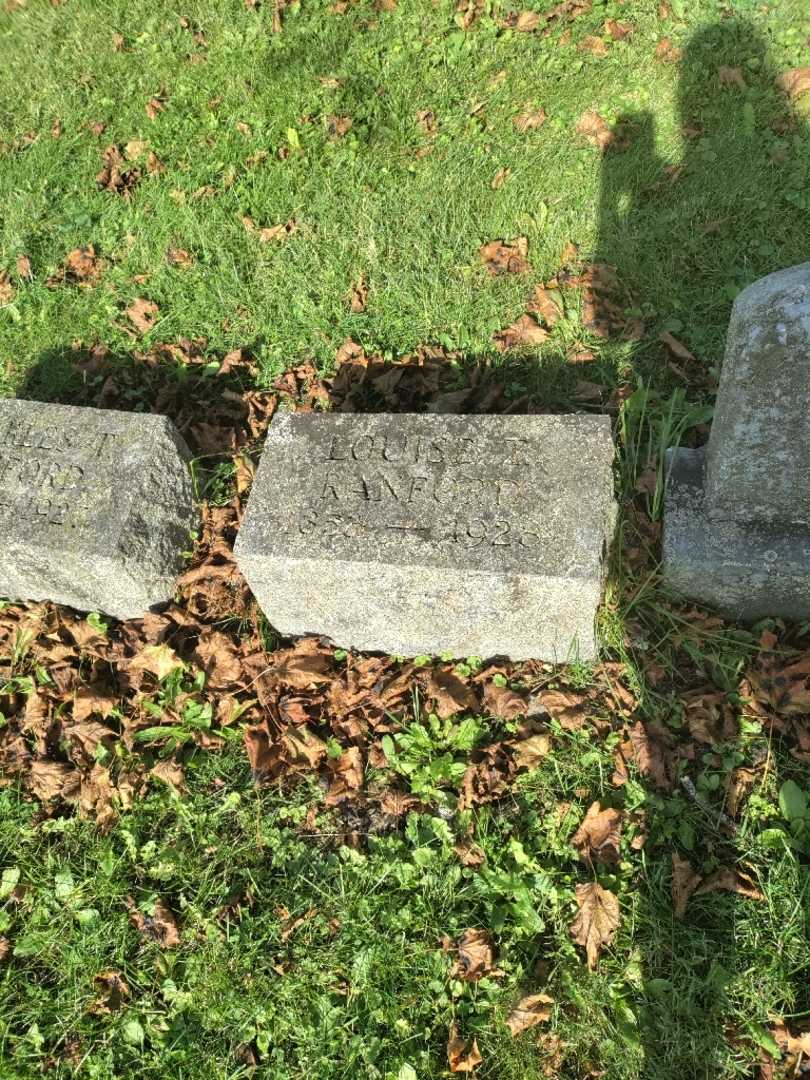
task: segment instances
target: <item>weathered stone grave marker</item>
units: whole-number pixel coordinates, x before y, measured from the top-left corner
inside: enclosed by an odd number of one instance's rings
[[[0,412],[0,595],[10,599],[51,600],[86,611],[98,611],[122,619],[142,615],[147,609],[170,598],[196,516],[188,467],[189,452],[168,418],[17,400],[2,400]]]
[[[669,473],[664,528],[664,569],[667,580],[684,596],[707,604],[736,619],[755,620],[768,615],[804,620],[810,617],[810,262],[769,275],[751,285],[738,296],[733,307],[711,434],[706,449],[679,449],[668,452]]]
[[[279,414],[272,423],[235,550],[236,559],[270,622],[284,635],[312,633],[328,637],[340,646],[405,655],[440,653],[562,660],[575,655],[589,659],[596,654],[594,623],[615,516],[611,465],[614,453],[608,417],[564,416],[471,416]]]

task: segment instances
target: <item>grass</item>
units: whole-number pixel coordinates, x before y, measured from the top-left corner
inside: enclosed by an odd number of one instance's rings
[[[810,257],[810,141],[802,114],[787,131],[775,73],[810,63],[810,17],[802,0],[672,3],[671,19],[646,0],[601,4],[545,37],[499,29],[492,3],[466,34],[447,0],[402,0],[392,13],[361,0],[339,16],[318,0],[289,6],[274,34],[272,2],[169,3],[30,0],[0,15],[0,264],[12,287],[0,310],[0,393],[69,401],[82,392],[72,346],[102,343],[125,362],[154,342],[198,336],[212,361],[241,346],[255,354],[261,387],[307,357],[327,372],[346,336],[393,358],[429,342],[502,366],[491,337],[523,312],[530,283],[552,277],[570,240],[583,257],[616,266],[624,315],[645,320],[641,340],[594,338],[572,304],[542,350],[506,367],[510,395],[565,409],[577,405],[578,379],[639,389],[622,412],[620,486],[627,506],[638,478],[663,448],[707,421],[707,386],[720,361],[731,301],[747,282]],[[453,1020],[482,1050],[481,1078],[643,1078],[751,1077],[772,1017],[809,1015],[807,857],[782,843],[778,792],[789,777],[807,789],[807,770],[751,719],[734,745],[699,748],[693,771],[698,796],[661,793],[635,775],[620,793],[611,786],[614,746],[591,732],[554,730],[553,752],[497,806],[460,814],[416,813],[393,832],[326,810],[318,787],[257,791],[240,750],[190,756],[188,795],[158,789],[127,812],[106,836],[80,817],[47,818],[13,784],[0,791],[0,931],[12,948],[0,965],[0,1077],[217,1077],[430,1079],[447,1074],[446,1035]],[[682,725],[677,673],[684,659],[733,701],[757,636],[741,628],[705,626],[669,603],[654,574],[639,577],[629,556],[617,567],[602,622],[606,648],[627,665],[646,718]],[[592,973],[569,935],[576,884],[588,877],[569,842],[589,803],[597,798],[647,815],[649,840],[637,851],[626,828],[620,865],[594,871],[622,902],[620,931]],[[716,892],[693,898],[685,922],[673,918],[669,887],[673,849],[706,872],[738,861],[758,881],[764,902]],[[469,984],[454,977],[441,941],[471,926],[491,929],[504,975]],[[734,765],[764,760],[768,764],[732,838],[718,831],[725,778]],[[146,141],[137,163],[145,174],[128,199],[97,187],[105,147]],[[482,242],[527,235],[533,275],[488,278],[476,254]],[[517,997],[543,988],[555,1001],[551,1022],[513,1040],[502,1023]],[[171,950],[145,939],[131,923],[130,906],[150,916],[159,895],[177,912],[182,942]],[[628,148],[603,157],[573,130],[586,109],[622,126]],[[105,264],[97,283],[48,285],[72,249],[89,243]],[[610,18],[631,20],[636,31],[601,58],[577,46]],[[98,1012],[98,972],[118,971],[130,990],[120,1010]],[[159,305],[154,329],[136,337],[124,311],[139,296]],[[679,374],[657,337],[666,329],[699,358]],[[453,844],[468,834],[487,854],[483,868],[461,866]],[[513,116],[543,106],[549,119],[536,131],[518,132]],[[370,290],[365,312],[352,313],[346,296],[362,274]],[[655,47],[665,35],[684,53],[678,64],[656,60]],[[741,68],[747,89],[718,85],[719,66]],[[262,243],[258,230],[295,221],[287,239]],[[597,357],[580,368],[564,361],[578,342]],[[353,119],[345,136],[330,134],[331,116]],[[187,268],[167,261],[170,247],[190,253]],[[646,674],[652,661],[669,676],[656,687]],[[436,133],[423,131],[419,110],[435,113]],[[660,514],[660,477],[649,499],[652,519]],[[19,256],[30,259],[31,280],[14,271]],[[150,120],[145,107],[155,94],[163,106]],[[149,149],[166,168],[148,175]],[[226,502],[230,476],[217,477]]]

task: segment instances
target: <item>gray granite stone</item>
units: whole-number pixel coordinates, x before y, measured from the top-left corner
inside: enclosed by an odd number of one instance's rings
[[[10,599],[51,600],[85,611],[99,611],[120,619],[140,616],[149,608],[170,599],[190,532],[197,522],[188,467],[189,452],[171,422],[164,417],[7,399],[0,402],[0,528],[4,542],[0,551],[0,595]]]
[[[711,433],[704,450],[675,450],[668,453],[663,562],[665,578],[677,592],[744,622],[770,616],[799,619],[810,618],[810,262],[768,276],[743,291],[734,303]]]
[[[596,655],[594,623],[615,516],[612,473],[613,447],[608,417],[579,416],[470,416],[279,414],[272,423],[235,549],[236,559],[270,622],[284,635],[317,634],[330,638],[336,645],[408,656],[439,653],[558,660]]]
[[[733,306],[707,458],[707,493],[713,514],[743,522],[758,521],[801,522],[810,524],[810,262],[769,275],[751,285],[738,296]]]

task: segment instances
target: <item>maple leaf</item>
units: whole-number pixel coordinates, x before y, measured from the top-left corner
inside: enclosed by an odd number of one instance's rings
[[[362,313],[365,309],[369,290],[363,274],[361,273],[355,282],[352,284],[349,295],[349,301],[352,312],[357,313]]]
[[[671,891],[674,915],[680,920],[684,917],[689,899],[700,883],[700,874],[694,869],[689,861],[680,857],[677,853],[672,853],[672,868]]]
[[[675,63],[681,60],[683,53],[682,49],[673,46],[671,38],[665,37],[659,41],[654,54],[656,59],[669,63]]]
[[[579,51],[586,51],[592,53],[595,57],[603,58],[607,56],[609,52],[608,46],[602,38],[595,35],[587,35],[579,42],[578,47]]]
[[[603,153],[609,150],[621,150],[626,148],[627,140],[620,132],[610,126],[599,113],[592,110],[588,110],[580,116],[575,128],[576,133],[585,137],[588,142],[595,146]]]
[[[529,313],[524,313],[514,323],[493,335],[493,341],[496,349],[501,352],[519,348],[526,348],[541,345],[548,339],[549,334]]]
[[[635,30],[634,24],[624,21],[618,21],[612,18],[605,19],[604,30],[615,40],[622,40],[633,34]]]
[[[462,1072],[472,1072],[483,1060],[478,1048],[476,1038],[472,1039],[471,1043],[465,1042],[460,1036],[457,1025],[453,1024],[449,1032],[447,1047],[447,1054],[450,1071],[455,1073]]]
[[[551,747],[550,735],[540,733],[512,743],[514,762],[517,768],[533,769],[537,767],[550,751]]]
[[[78,796],[80,781],[80,771],[71,765],[43,760],[32,762],[29,777],[32,791],[41,802],[47,803],[58,799],[73,800]]]
[[[551,329],[563,314],[564,308],[562,295],[558,289],[548,288],[542,284],[537,284],[527,305],[527,312],[540,316],[547,327]]]
[[[155,676],[159,681],[165,678],[178,667],[184,667],[183,661],[179,658],[173,649],[164,643],[157,645],[147,645],[133,657],[129,664],[129,670],[147,672]]]
[[[493,941],[488,931],[479,929],[469,928],[463,932],[457,944],[457,959],[452,973],[454,977],[473,982],[493,973],[494,964]]]
[[[179,266],[185,268],[190,267],[194,262],[194,258],[187,250],[179,248],[168,248],[166,254],[166,259],[169,264],[173,266]]]
[[[145,107],[145,112],[150,120],[155,120],[160,112],[164,111],[165,105],[163,101],[160,97],[153,95],[147,103]]]
[[[791,99],[797,99],[804,94],[810,93],[810,67],[804,67],[790,70],[779,75],[776,81],[778,87]]]
[[[601,802],[595,801],[589,808],[585,817],[571,840],[572,845],[577,848],[581,858],[587,862],[595,860],[614,864],[619,862],[620,856],[619,850],[622,816],[618,810],[611,808],[602,809]]]
[[[536,12],[526,10],[519,13],[514,23],[514,30],[527,33],[535,31],[540,23],[541,16]]]
[[[93,978],[93,983],[98,996],[91,1004],[88,1011],[94,1015],[103,1015],[117,1011],[126,1004],[126,1000],[130,997],[130,989],[120,972],[109,970],[98,972]]]
[[[281,684],[297,689],[306,689],[311,686],[330,682],[333,677],[332,661],[334,656],[331,651],[320,644],[317,638],[302,638],[296,645],[289,649],[276,651],[270,669]]]
[[[764,894],[748,875],[739,870],[729,868],[718,870],[704,879],[696,891],[696,895],[717,891],[729,891],[753,899],[761,901],[765,899]]]
[[[345,136],[351,128],[353,123],[352,118],[346,116],[330,115],[326,117],[326,124],[329,135],[334,138],[341,138]]]
[[[524,273],[532,270],[527,258],[528,250],[528,242],[526,236],[520,236],[511,241],[494,240],[483,245],[479,248],[479,255],[490,275],[495,276],[507,273]]]
[[[139,333],[144,334],[148,332],[154,327],[159,311],[158,305],[153,302],[143,298],[136,298],[126,310],[126,314]]]
[[[571,925],[570,931],[576,943],[585,947],[588,965],[591,970],[596,969],[599,953],[602,948],[611,942],[619,923],[619,903],[615,894],[603,888],[597,882],[576,885],[576,895],[579,911]]]
[[[424,132],[429,135],[435,135],[438,127],[436,117],[434,111],[428,108],[417,111],[417,118],[419,125]]]
[[[483,697],[483,706],[489,714],[500,719],[511,720],[528,712],[528,694],[517,691],[507,686],[499,686],[493,682],[486,684]]]
[[[551,997],[542,992],[522,998],[512,1010],[505,1023],[513,1037],[549,1019],[554,1001]]]
[[[453,671],[440,669],[431,671],[425,690],[426,695],[434,704],[434,710],[441,720],[465,711],[475,710],[478,704],[477,696],[474,690],[459,678]]]
[[[526,131],[535,130],[543,125],[547,119],[547,113],[542,107],[536,108],[529,105],[525,107],[522,112],[513,117],[513,124],[519,133],[525,133]]]
[[[128,905],[130,909],[130,920],[143,937],[157,942],[162,948],[171,949],[177,947],[181,940],[177,922],[173,913],[161,898],[157,899],[154,906],[154,914],[150,916],[141,912],[130,898]]]
[[[329,766],[335,777],[324,800],[327,805],[336,805],[354,797],[362,790],[364,779],[364,765],[362,753],[359,747],[348,747],[336,762],[330,760]]]
[[[14,288],[6,271],[0,270],[0,307],[8,305],[12,302],[15,294]]]

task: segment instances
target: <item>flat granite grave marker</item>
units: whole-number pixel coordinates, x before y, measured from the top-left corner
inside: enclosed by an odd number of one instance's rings
[[[745,289],[734,302],[709,444],[698,450],[680,449],[668,451],[668,479],[664,526],[664,573],[671,585],[684,596],[714,607],[733,618],[750,622],[769,615],[801,620],[810,618],[810,262],[766,276]]]
[[[150,607],[170,599],[191,529],[197,521],[188,466],[189,452],[171,422],[164,417],[16,400],[1,400],[0,415],[0,595],[13,600],[51,600],[85,611],[97,611],[122,619],[143,615]]]
[[[270,622],[284,635],[324,635],[340,646],[407,656],[441,653],[562,660],[574,655],[591,659],[596,653],[594,620],[601,593],[605,559],[615,523],[612,471],[614,450],[607,416],[476,416],[280,414],[273,420],[235,549],[236,560]]]

